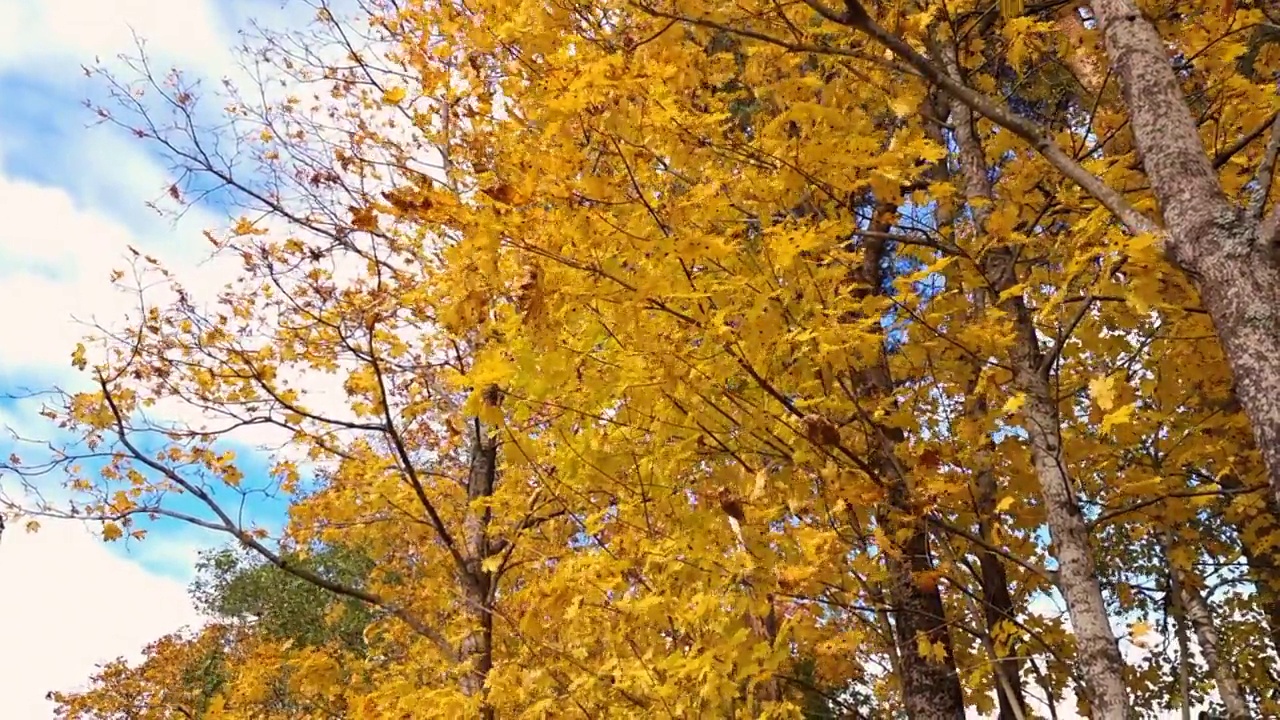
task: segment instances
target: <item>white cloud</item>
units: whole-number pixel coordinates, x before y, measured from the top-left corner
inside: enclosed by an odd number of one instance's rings
[[[159,577],[118,556],[77,522],[48,522],[36,534],[28,534],[20,527],[9,527],[0,543],[0,634],[6,646],[0,657],[0,719],[35,720],[52,717],[52,705],[43,699],[47,691],[78,689],[94,671],[94,665],[122,655],[133,656],[152,640],[187,625],[201,622],[180,581]]]
[[[20,311],[0,314],[0,335],[10,339],[3,359],[6,367],[46,370],[55,366],[69,367],[69,353],[87,329],[71,320],[74,314],[85,320],[96,314],[113,314],[118,309],[123,310],[128,299],[111,291],[106,282],[107,269],[119,263],[121,250],[134,239],[125,227],[107,218],[80,210],[65,191],[0,177],[0,206],[11,209],[10,221],[0,233],[0,292],[20,302]]]
[[[209,296],[232,275],[229,261],[214,266],[200,263],[201,251],[207,248],[198,231],[215,223],[210,216],[195,211],[175,227],[159,221],[149,235],[140,235],[116,219],[78,204],[66,190],[6,177],[0,167],[0,207],[7,208],[7,222],[0,230],[0,292],[18,303],[18,310],[0,314],[0,335],[10,339],[2,361],[6,369],[23,369],[47,372],[52,368],[69,368],[69,352],[90,329],[83,323],[99,319],[109,326],[137,307],[136,297],[118,291],[107,281],[110,270],[125,267],[131,244],[144,252],[154,252],[181,274],[198,296]],[[142,176],[152,175],[146,162],[122,157],[122,167],[137,166]],[[145,184],[124,172],[116,180],[136,190]]]
[[[150,50],[160,58],[176,61],[199,70],[216,72],[227,63],[228,46],[213,4],[196,0],[177,2],[159,0],[0,0],[0,68],[35,74],[58,74],[79,64],[92,64],[96,55],[106,59],[133,48],[132,31],[146,39]]]
[[[0,120],[8,140],[0,144],[0,206],[6,209],[6,222],[0,230],[0,289],[10,309],[0,315],[0,332],[7,340],[0,367],[6,377],[32,378],[37,383],[72,381],[69,352],[88,329],[71,318],[117,322],[137,301],[108,284],[108,271],[124,265],[129,244],[167,260],[199,292],[213,291],[228,274],[196,263],[207,247],[198,232],[217,223],[212,215],[195,211],[175,228],[165,220],[148,218],[142,203],[162,191],[167,174],[143,142],[105,131],[74,131],[88,116],[45,118],[40,113],[67,111],[72,102],[51,102],[21,107],[0,104]],[[37,720],[53,716],[45,692],[81,687],[99,662],[136,655],[151,640],[200,620],[186,593],[183,569],[190,570],[196,549],[218,540],[203,533],[166,532],[122,555],[78,523],[48,522],[33,536],[13,522],[0,543],[0,634],[6,649],[0,656],[0,719]],[[158,62],[178,64],[210,77],[225,74],[233,38],[223,33],[212,3],[192,0],[177,3],[153,0],[0,0],[0,75],[40,97],[73,99],[84,91],[75,85],[78,65],[133,50],[131,30],[136,30]],[[30,438],[49,437],[53,430],[33,414],[37,402],[8,403],[0,412],[0,422]],[[56,186],[15,178],[19,150],[44,162],[38,175]],[[32,156],[32,146],[52,142],[58,144]],[[168,578],[145,569],[143,564],[163,569]],[[3,386],[0,393],[20,392],[20,388]],[[61,129],[49,134],[47,124]]]

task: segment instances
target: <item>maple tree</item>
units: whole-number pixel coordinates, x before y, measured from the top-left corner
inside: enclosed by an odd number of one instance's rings
[[[99,114],[159,146],[181,171],[171,197],[227,196],[245,210],[226,232],[208,234],[217,254],[242,259],[240,274],[212,299],[198,299],[154,257],[136,259],[140,314],[123,330],[105,328],[72,358],[97,387],[58,395],[46,412],[80,437],[47,462],[10,463],[34,484],[48,468],[66,469],[76,504],[42,503],[26,511],[103,520],[107,540],[139,532],[138,518],[166,517],[229,533],[263,561],[318,591],[280,621],[332,606],[364,646],[287,641],[267,621],[162,641],[139,666],[111,665],[68,706],[115,713],[120,698],[195,691],[175,674],[212,642],[229,648],[218,690],[200,695],[202,717],[373,717],[642,716],[963,718],[967,707],[1008,720],[1055,715],[1069,692],[1085,716],[1120,719],[1215,702],[1233,719],[1276,712],[1280,644],[1280,448],[1277,225],[1271,178],[1280,146],[1274,83],[1280,55],[1264,8],[1165,1],[804,3],[621,0],[430,3],[412,1],[361,6],[353,17],[320,3],[315,28],[263,37],[252,58],[285,93],[224,97],[232,151],[217,154],[198,87],[135,58],[136,84],[103,74],[122,105]],[[228,448],[236,429],[275,427],[287,439],[266,479]],[[267,491],[288,499],[288,524],[276,536],[229,511],[241,496]],[[338,578],[318,569],[328,547],[355,549],[366,572]],[[159,419],[174,405],[200,412],[200,423]]]

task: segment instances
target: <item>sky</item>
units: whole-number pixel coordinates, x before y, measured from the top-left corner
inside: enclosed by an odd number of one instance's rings
[[[222,225],[222,218],[207,210],[193,210],[177,223],[145,207],[169,185],[166,167],[143,142],[103,126],[94,127],[83,101],[102,97],[102,84],[86,77],[80,68],[133,49],[133,32],[146,40],[148,52],[158,61],[215,80],[235,71],[230,51],[237,43],[236,31],[252,16],[270,24],[282,18],[280,0],[0,0],[0,209],[0,296],[7,305],[0,315],[0,397],[55,385],[74,386],[79,380],[70,365],[70,352],[94,318],[108,322],[126,310],[129,298],[110,289],[108,271],[123,266],[130,245],[210,283],[218,279],[219,272],[200,272],[201,230]],[[197,552],[222,540],[184,526],[155,526],[145,542],[107,545],[82,525],[44,521],[34,535],[13,522],[0,540],[0,634],[6,649],[0,656],[0,719],[37,720],[53,717],[47,691],[77,688],[100,662],[137,654],[150,640],[201,621],[185,593]],[[52,430],[33,414],[39,403],[0,399],[0,425],[27,437],[48,438]],[[0,479],[11,492],[13,480]]]

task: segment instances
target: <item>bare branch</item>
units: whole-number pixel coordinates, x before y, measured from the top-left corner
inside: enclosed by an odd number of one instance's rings
[[[456,662],[459,656],[450,642],[437,630],[427,625],[417,616],[374,593],[335,582],[290,562],[278,553],[274,552],[248,532],[203,488],[193,483],[172,469],[144,453],[131,441],[124,418],[104,379],[99,379],[99,385],[112,416],[118,441],[133,459],[161,475],[199,500],[218,518],[218,523],[200,521],[195,524],[229,534],[278,568],[305,581],[330,592],[355,599],[383,609],[403,621],[414,631],[433,642],[450,661]],[[173,518],[178,515],[167,513]]]
[[[1248,208],[1248,216],[1256,221],[1262,219],[1273,181],[1277,156],[1280,152],[1280,115],[1272,121],[1271,134],[1262,158],[1252,182],[1253,188]]]

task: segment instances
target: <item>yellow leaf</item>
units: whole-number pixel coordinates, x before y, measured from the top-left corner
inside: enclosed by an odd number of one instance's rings
[[[763,497],[766,489],[767,477],[766,471],[762,469],[756,474],[753,488],[749,496],[750,501],[756,501]]]
[[[1018,393],[1009,398],[1004,405],[1001,412],[1006,415],[1015,413],[1022,408],[1026,400],[1026,395],[1023,393]]]
[[[72,365],[78,370],[84,370],[87,364],[86,353],[86,349],[82,342],[77,344],[72,354]]]
[[[399,103],[405,99],[407,93],[405,88],[397,86],[388,89],[383,93],[382,100],[383,104],[388,105],[394,105]]]
[[[1126,424],[1132,421],[1132,416],[1135,409],[1135,403],[1129,403],[1109,413],[1103,418],[1100,429],[1103,434],[1109,433],[1115,426]]]
[[[917,651],[919,656],[923,658],[927,658],[931,656],[932,652],[932,644],[926,635],[922,633],[916,635],[917,645]]]
[[[1089,383],[1089,388],[1090,394],[1093,399],[1102,410],[1107,411],[1113,409],[1115,398],[1114,387],[1114,377],[1101,377],[1093,379]]]
[[[1027,288],[1027,282],[1016,284],[1007,288],[1000,293],[998,297],[998,302],[1003,302],[1012,297],[1023,295]]]
[[[940,640],[937,642],[932,644],[932,659],[937,663],[941,664],[945,662],[947,658],[946,645]]]
[[[1162,486],[1163,482],[1162,478],[1157,477],[1126,484],[1120,488],[1120,492],[1129,495],[1141,495],[1155,492]]]
[[[890,100],[890,104],[892,111],[900,118],[906,117],[916,111],[918,103],[914,98],[904,95],[900,95]]]
[[[1006,496],[1001,498],[996,507],[994,512],[1006,512],[1012,507],[1014,500],[1012,496]]]

